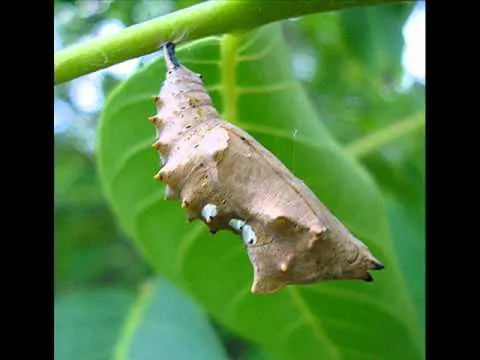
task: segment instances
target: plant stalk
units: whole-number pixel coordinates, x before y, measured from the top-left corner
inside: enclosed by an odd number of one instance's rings
[[[405,2],[401,0],[307,0],[292,1],[216,0],[201,3],[143,23],[131,26],[115,34],[97,38],[78,44],[56,52],[54,56],[54,84],[58,85],[79,77],[111,66],[124,61],[152,53],[159,50],[162,45],[168,41],[179,43],[190,41],[209,36],[248,30],[273,22],[315,13],[358,7]]]

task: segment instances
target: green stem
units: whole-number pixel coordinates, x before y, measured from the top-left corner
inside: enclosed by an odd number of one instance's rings
[[[389,126],[353,142],[349,144],[344,148],[347,153],[356,158],[360,158],[386,145],[391,143],[399,138],[410,134],[424,128],[425,124],[425,119],[423,114],[407,119]]]
[[[236,74],[237,50],[239,38],[233,35],[227,35],[222,40],[221,44],[222,84],[221,89],[223,109],[222,113],[223,117],[233,123],[238,123],[237,114],[237,97]]]
[[[201,3],[149,21],[129,27],[116,34],[97,38],[56,52],[54,57],[55,69],[54,80],[55,86],[86,74],[100,70],[121,62],[157,51],[164,42],[169,41],[181,42],[190,41],[209,36],[251,29],[268,23],[309,14],[365,6],[404,2],[404,0],[311,0],[290,1],[216,0]]]

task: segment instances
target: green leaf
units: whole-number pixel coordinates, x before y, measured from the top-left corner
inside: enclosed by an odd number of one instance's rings
[[[320,14],[301,18],[292,29],[295,35],[293,43],[296,54],[312,57],[312,76],[304,82],[315,105],[321,113],[322,119],[341,143],[348,143],[371,134],[403,120],[424,112],[425,102],[425,86],[415,86],[407,90],[400,87],[404,71],[400,65],[404,42],[401,29],[413,4],[403,4],[373,7]]]
[[[145,261],[138,254],[121,234],[103,197],[95,165],[91,158],[74,146],[75,142],[69,137],[61,135],[55,135],[55,198],[54,233],[55,269],[55,290],[56,294],[67,292],[71,289],[77,290],[104,282],[107,278],[109,285],[137,283],[139,279],[143,279],[149,269]]]
[[[159,278],[144,284],[136,300],[134,294],[121,289],[101,289],[70,294],[59,298],[55,303],[55,359],[60,360],[90,359],[141,360],[158,359],[160,354],[165,358],[179,360],[185,359],[194,360],[223,360],[227,358],[220,342],[203,311],[185,294],[163,279]]]
[[[191,301],[188,296],[163,279],[156,279],[145,286],[131,310],[126,321],[121,338],[116,347],[115,360],[155,360],[160,358],[180,360],[224,360],[228,359],[220,342],[202,310]]]
[[[328,359],[419,359],[423,357],[423,345],[415,309],[404,282],[389,233],[385,204],[381,194],[369,174],[352,158],[345,153],[318,119],[305,93],[292,74],[289,50],[284,41],[279,24],[261,28],[257,33],[204,39],[179,50],[178,57],[186,66],[203,75],[215,104],[229,120],[248,131],[277,156],[316,193],[325,205],[368,246],[386,266],[386,270],[375,274],[376,281],[371,285],[355,281],[329,282],[306,286],[290,286],[273,295],[263,296],[251,294],[252,269],[239,238],[227,232],[221,232],[213,238],[202,223],[187,224],[185,215],[177,202],[163,201],[163,186],[151,179],[159,166],[158,155],[150,147],[156,132],[146,118],[155,111],[150,96],[158,93],[165,71],[162,61],[156,61],[137,73],[112,93],[102,114],[98,136],[98,164],[105,191],[123,226],[133,238],[145,256],[157,270],[187,290],[222,323],[246,338],[286,358],[305,359],[317,358]]]
[[[404,3],[387,6],[379,6],[362,9],[352,9],[338,12],[342,26],[342,32],[346,47],[349,51],[357,60],[361,62],[362,66],[370,71],[380,72],[384,76],[388,76],[393,77],[398,75],[401,63],[401,54],[404,43],[401,31],[405,21],[414,5],[410,3]]]
[[[82,360],[89,359],[102,360],[111,359],[124,318],[134,299],[133,295],[123,290],[115,289],[104,289],[87,292],[75,293],[64,296],[55,301],[54,318],[54,354],[56,360]]]
[[[422,327],[422,331],[425,331],[425,240],[425,229],[424,225],[425,221],[423,211],[416,209],[411,206],[406,206],[392,200],[389,203],[389,216],[391,220],[393,237],[398,254],[402,271],[409,280],[407,286],[409,292],[417,308],[419,322]]]

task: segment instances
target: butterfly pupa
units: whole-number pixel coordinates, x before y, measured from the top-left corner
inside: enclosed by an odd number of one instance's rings
[[[163,46],[167,75],[158,95],[152,97],[158,112],[150,118],[156,129],[156,141],[152,146],[160,152],[162,167],[154,178],[166,183],[165,198],[179,199],[190,220],[199,219],[207,225],[212,233],[222,230],[232,231],[243,239],[254,272],[251,292],[256,293],[272,293],[290,284],[307,284],[328,280],[360,279],[366,281],[374,281],[369,271],[383,269],[382,265],[362,242],[353,236],[345,226],[322,204],[315,194],[269,151],[245,131],[221,118],[204,86],[202,77],[179,63],[175,54],[175,44],[169,43]]]

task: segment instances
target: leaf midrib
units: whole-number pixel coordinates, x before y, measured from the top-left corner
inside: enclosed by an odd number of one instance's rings
[[[332,340],[327,334],[319,320],[314,314],[305,300],[303,296],[297,288],[292,286],[288,287],[288,291],[294,303],[298,307],[299,311],[305,318],[307,323],[311,328],[314,335],[318,338],[320,342],[324,344],[327,350],[331,355],[332,359],[341,360],[342,357],[336,346]]]
[[[114,360],[128,360],[128,354],[130,350],[133,338],[135,333],[140,326],[145,313],[153,300],[154,294],[154,286],[150,284],[145,285],[145,286],[130,310],[120,336],[114,352]]]

